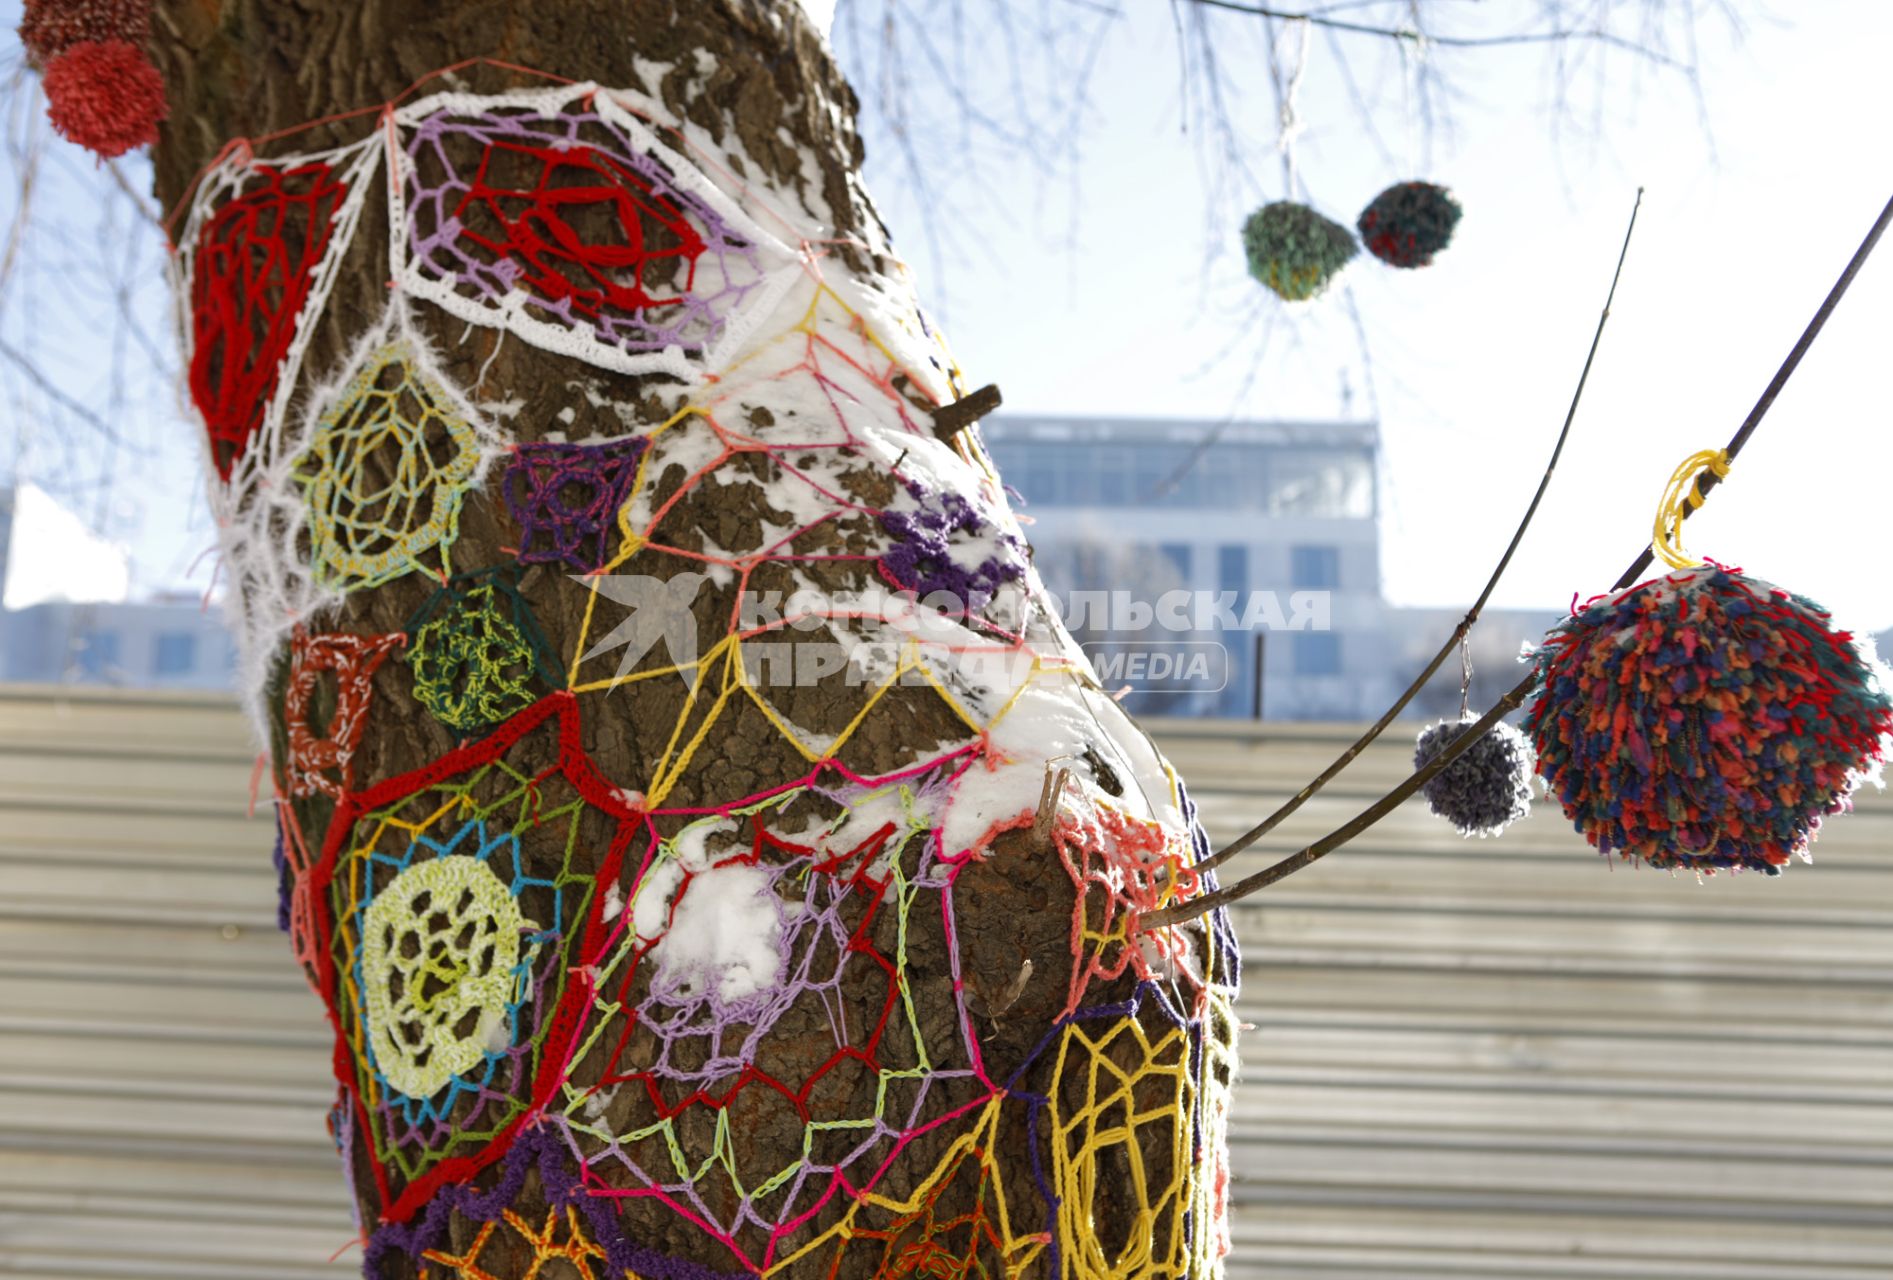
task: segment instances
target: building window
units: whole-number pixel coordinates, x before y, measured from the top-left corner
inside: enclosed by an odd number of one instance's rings
[[[1247,508],[1254,505],[1245,489],[1241,466],[1244,459],[1238,451],[1210,449],[1192,462],[1192,469],[1200,478],[1200,505],[1221,508]]]
[[[1300,545],[1291,547],[1291,586],[1295,588],[1338,588],[1340,584],[1340,557],[1338,547],[1323,545]]]
[[[1193,507],[1200,504],[1197,494],[1197,477],[1187,449],[1173,445],[1148,445],[1138,451],[1138,474],[1134,483],[1136,502],[1142,505],[1173,507]]]
[[[187,632],[168,632],[157,635],[155,643],[153,666],[153,674],[158,677],[185,675],[194,670],[196,659],[196,636]]]
[[[1342,670],[1340,636],[1333,632],[1309,632],[1292,633],[1292,667],[1295,675],[1309,677],[1339,676]]]
[[[1011,445],[1014,452],[1008,455],[1008,465],[1019,475],[1018,487],[1029,504],[1057,505],[1063,497],[1061,463],[1056,447],[1038,443]]]
[[[1192,572],[1192,549],[1188,544],[1164,543],[1158,545],[1158,551],[1166,562],[1175,579],[1174,586],[1178,588],[1187,588],[1191,582]]]
[[[84,678],[99,679],[107,678],[115,673],[120,659],[120,637],[116,632],[94,631],[85,634],[81,639],[77,656],[77,668]]]
[[[1373,475],[1369,452],[1346,450],[1282,449],[1271,454],[1265,508],[1270,514],[1334,518],[1365,519],[1374,516]]]
[[[1249,589],[1250,579],[1248,547],[1238,545],[1226,545],[1218,548],[1217,555],[1218,572],[1217,577],[1217,589],[1222,592],[1235,592],[1239,598],[1235,606],[1239,613],[1245,603],[1239,597]]]

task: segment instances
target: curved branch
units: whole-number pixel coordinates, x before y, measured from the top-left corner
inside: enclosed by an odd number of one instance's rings
[[[1143,916],[1140,927],[1154,928],[1181,923],[1238,901],[1311,864],[1360,835],[1410,797],[1480,738],[1499,720],[1522,704],[1538,678],[1534,672],[1505,694],[1484,716],[1427,764],[1339,828],[1306,847],[1247,878],[1197,898]]]
[[[1605,303],[1564,422],[1536,491],[1508,545],[1471,608],[1435,656],[1381,716],[1327,768],[1260,823],[1219,852],[1197,864],[1197,871],[1212,869],[1244,851],[1306,803],[1380,736],[1423,688],[1470,631],[1505,572],[1539,508],[1566,445],[1609,315],[1639,213],[1643,189],[1639,187]]]
[[[1227,887],[1142,917],[1141,927],[1154,928],[1187,921],[1244,898],[1309,865],[1368,829],[1416,792],[1491,729],[1498,720],[1521,705],[1538,679],[1535,670],[1509,691],[1470,728],[1429,762],[1341,827],[1268,868]],[[1725,449],[1732,460],[1747,443],[1893,219],[1893,197],[1889,200],[1763,393]],[[1620,590],[1635,583],[1652,562],[1653,554],[1647,545],[1611,589]],[[1712,473],[1697,482],[1704,497],[1714,486]]]

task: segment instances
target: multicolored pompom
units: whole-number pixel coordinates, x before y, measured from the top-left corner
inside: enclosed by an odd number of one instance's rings
[[[1827,613],[1806,599],[1714,563],[1658,578],[1588,603],[1551,631],[1534,657],[1540,685],[1525,722],[1538,753],[1538,769],[1577,827],[1598,850],[1662,867],[1756,869],[1772,875],[1809,845],[1824,815],[1844,810],[1857,784],[1876,775],[1893,740],[1893,699],[1869,644],[1832,628]]]
[[[1250,274],[1287,301],[1306,301],[1322,293],[1333,278],[1358,252],[1354,238],[1347,228],[1305,205],[1280,200],[1260,207],[1243,223],[1242,236]]]
[[[1464,836],[1492,836],[1529,814],[1534,758],[1532,747],[1523,734],[1510,724],[1499,722],[1424,786],[1423,793],[1433,813],[1450,821]],[[1414,768],[1423,768],[1476,722],[1472,717],[1454,721],[1441,721],[1424,729],[1416,742]]]
[[[1405,269],[1427,267],[1438,253],[1448,247],[1463,210],[1447,188],[1427,182],[1413,181],[1393,185],[1379,194],[1361,213],[1356,223],[1363,243],[1375,257],[1392,266]]]
[[[162,76],[139,47],[122,40],[80,42],[67,47],[48,61],[43,77],[50,122],[62,136],[107,160],[158,140],[157,126],[169,113]]]

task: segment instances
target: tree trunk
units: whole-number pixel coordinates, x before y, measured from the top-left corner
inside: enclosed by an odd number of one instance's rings
[[[193,394],[202,415],[247,699],[273,750],[286,926],[336,1028],[334,1133],[356,1193],[371,1277],[1216,1275],[1225,1246],[1224,1114],[1233,1061],[1235,956],[1224,922],[1146,932],[1138,913],[1200,891],[1189,865],[1207,849],[1182,786],[1094,678],[1048,605],[976,430],[935,411],[964,390],[860,186],[853,97],[799,8],[772,0],[573,0],[551,5],[360,0],[160,0],[153,45],[173,102],[156,165],[174,236]]]

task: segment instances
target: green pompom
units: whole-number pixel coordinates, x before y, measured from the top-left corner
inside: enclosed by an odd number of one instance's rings
[[[1287,301],[1305,301],[1318,296],[1359,250],[1351,231],[1308,206],[1280,200],[1258,208],[1244,223],[1242,234],[1250,274]]]

